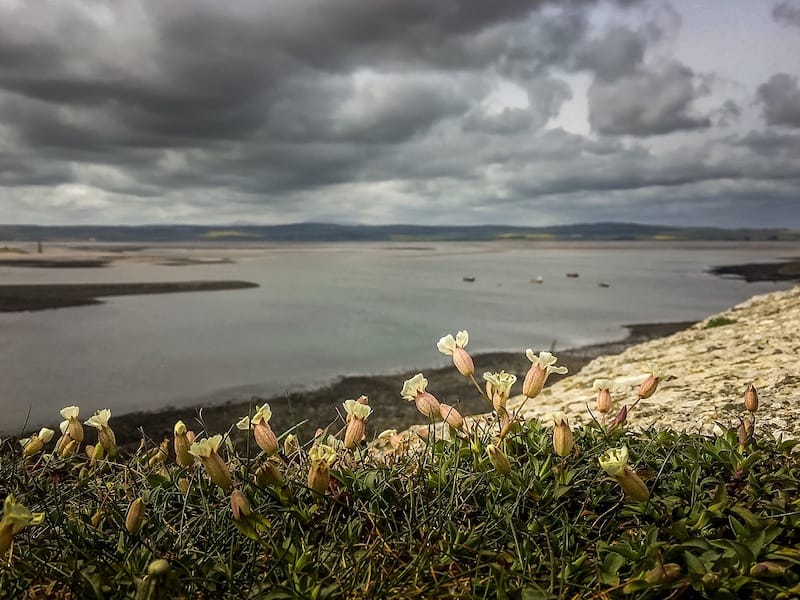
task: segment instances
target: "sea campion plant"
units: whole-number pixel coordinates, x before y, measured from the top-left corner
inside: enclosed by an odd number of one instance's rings
[[[268,423],[272,411],[265,404],[225,435],[206,431],[200,414],[197,437],[181,422],[175,423],[173,442],[144,439],[136,453],[112,455],[107,410],[86,422],[97,429],[98,442],[78,451],[77,407],[67,407],[61,440],[49,451],[50,438],[39,431],[36,452],[6,441],[0,444],[0,491],[5,497],[0,524],[0,588],[4,597],[271,598],[629,598],[797,598],[800,594],[800,460],[795,443],[757,434],[753,414],[759,408],[755,388],[745,390],[741,426],[718,426],[718,436],[704,436],[648,427],[633,431],[626,425],[640,399],[653,396],[666,375],[652,370],[637,391],[620,389],[609,381],[598,384],[597,410],[603,416],[612,409],[603,392],[635,399],[609,423],[592,419],[586,426],[570,426],[571,415],[556,413],[548,423],[523,418],[520,406],[540,393],[549,373],[563,370],[549,352],[533,353],[517,410],[511,411],[515,373],[486,373],[484,387],[475,382],[473,357],[456,356],[469,340],[466,330],[439,340],[439,349],[452,351],[457,372],[470,379],[492,413],[476,419],[465,417],[427,391],[429,381],[420,373],[406,382],[399,396],[414,403],[428,424],[403,432],[388,429],[364,447],[364,423],[373,411],[365,397],[345,401],[342,429],[320,429],[312,440],[254,430]],[[235,446],[229,436],[252,434],[257,444]]]

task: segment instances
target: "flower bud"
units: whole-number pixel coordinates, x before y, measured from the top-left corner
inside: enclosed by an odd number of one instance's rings
[[[431,394],[427,392],[423,392],[414,397],[415,404],[419,412],[429,419],[432,420],[440,420],[441,418],[440,402]]]
[[[751,566],[749,572],[750,577],[767,578],[775,578],[783,576],[787,568],[783,564],[773,561],[762,561]]]
[[[282,488],[285,483],[284,477],[280,469],[282,463],[279,458],[272,456],[260,465],[255,474],[257,483],[262,486],[269,485],[278,488]]]
[[[65,445],[61,449],[59,455],[63,458],[65,458],[76,455],[78,451],[79,443],[77,440],[68,440]]]
[[[108,456],[112,459],[117,453],[117,449],[115,435],[112,429],[108,427],[104,427],[98,431],[98,445],[101,445]]]
[[[462,376],[469,376],[474,374],[474,363],[469,353],[463,348],[458,347],[453,350],[453,354],[452,356],[454,365]]]
[[[486,449],[490,462],[498,472],[507,477],[511,472],[511,465],[506,455],[498,447],[493,444],[489,444]]]
[[[154,467],[165,461],[169,454],[169,440],[164,439],[157,450],[153,453],[148,462],[149,466]]]
[[[330,480],[330,470],[328,464],[325,460],[316,460],[311,463],[309,470],[307,482],[308,486],[312,491],[321,496],[325,494],[328,488]]]
[[[344,448],[353,451],[365,436],[365,421],[362,419],[351,417],[348,421],[345,433],[344,442]]]
[[[568,456],[571,452],[574,445],[574,437],[567,418],[563,413],[558,412],[553,414],[554,425],[553,436],[553,445],[556,454],[562,457]]]
[[[234,490],[231,496],[230,502],[234,520],[239,521],[248,517],[253,513],[249,502],[246,496],[239,490]]]
[[[612,404],[610,390],[608,389],[599,389],[597,396],[596,405],[597,411],[604,415],[611,411]]]
[[[542,390],[547,377],[547,372],[538,364],[533,364],[526,374],[523,384],[523,395],[529,398],[535,398]]]
[[[651,374],[641,383],[637,390],[637,394],[640,399],[646,399],[650,397],[654,394],[656,390],[660,380],[658,378]]]
[[[744,395],[744,402],[746,410],[751,413],[755,413],[757,411],[759,402],[757,391],[751,382],[747,388]]]
[[[138,534],[142,527],[144,522],[145,507],[142,498],[138,498],[130,504],[126,517],[125,526],[128,532],[132,535]]]
[[[449,427],[459,431],[464,430],[465,423],[462,415],[454,407],[441,403],[440,406],[440,412],[442,420],[446,422]]]
[[[625,494],[631,500],[637,502],[644,502],[649,499],[650,493],[646,485],[638,475],[638,474],[629,467],[627,467],[623,475],[615,478]]]
[[[253,425],[253,431],[255,440],[258,446],[268,455],[276,454],[279,450],[279,444],[276,436],[270,425],[265,421],[263,420]]]
[[[98,509],[91,517],[91,522],[93,527],[98,528],[100,525],[105,515],[104,511],[102,509]]]
[[[163,559],[156,559],[150,563],[147,569],[147,574],[154,577],[163,577],[167,575],[170,570],[170,564],[167,560]]]
[[[229,489],[232,484],[232,480],[230,472],[227,466],[221,457],[217,453],[213,453],[212,455],[202,460],[205,469],[213,483],[214,483],[224,490]]]
[[[174,427],[174,440],[173,442],[177,464],[183,467],[188,467],[194,464],[194,457],[189,453],[192,441],[188,434],[192,433],[192,438],[194,437],[193,433],[186,430],[185,424],[179,420]]]
[[[288,434],[284,440],[283,449],[284,447],[284,454],[288,457],[300,451],[300,445],[297,436],[294,434]]]

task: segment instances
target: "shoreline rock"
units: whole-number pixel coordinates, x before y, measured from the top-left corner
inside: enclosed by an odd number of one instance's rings
[[[595,392],[591,387],[594,379],[607,378],[614,380],[620,390],[615,394],[612,415],[626,403],[630,406],[636,398],[635,389],[648,372],[648,363],[655,363],[668,374],[651,398],[642,401],[629,415],[628,423],[634,427],[665,426],[689,432],[713,433],[714,424],[735,425],[743,412],[743,393],[748,384],[753,383],[758,390],[760,406],[756,415],[756,432],[798,439],[800,435],[800,339],[797,333],[800,322],[800,285],[788,290],[759,295],[673,335],[632,346],[619,354],[599,357],[593,360],[578,373],[555,384],[527,403],[521,414],[527,419],[536,418],[547,419],[552,411],[559,410],[566,414],[574,424],[590,420],[587,405],[594,410]],[[519,397],[509,402],[509,406],[517,407],[523,401]]]

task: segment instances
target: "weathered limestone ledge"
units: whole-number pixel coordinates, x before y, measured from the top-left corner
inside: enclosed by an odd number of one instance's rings
[[[635,389],[647,375],[650,362],[656,364],[667,374],[652,397],[641,401],[628,418],[629,427],[659,426],[712,435],[715,425],[736,426],[744,412],[743,395],[747,384],[752,383],[757,387],[760,402],[756,426],[757,433],[800,439],[800,285],[789,290],[756,296],[722,313],[710,317],[690,328],[672,335],[633,346],[620,354],[595,358],[579,372],[547,388],[536,398],[528,401],[520,413],[526,419],[540,418],[549,426],[551,412],[563,411],[573,425],[591,420],[587,406],[595,412],[596,391],[591,387],[595,379],[607,378],[615,381],[614,404],[608,418],[613,417],[623,404],[631,405],[636,399]],[[735,320],[733,324],[704,328],[710,320],[722,316]],[[491,413],[466,418],[471,426],[493,419]],[[509,399],[508,407],[513,412],[521,405],[523,396]],[[416,426],[408,431],[425,435],[428,426]],[[437,424],[437,436],[445,437],[449,434],[441,424]]]
[[[525,405],[522,413],[525,418],[547,418],[552,411],[561,410],[569,416],[571,424],[589,420],[587,404],[594,410],[596,393],[591,387],[594,380],[600,378],[613,379],[618,387],[611,416],[625,403],[631,404],[635,399],[635,389],[648,371],[648,362],[656,363],[668,374],[652,397],[639,403],[628,419],[630,426],[643,427],[653,424],[683,430],[711,433],[715,423],[734,423],[743,410],[743,393],[747,384],[752,382],[758,390],[760,402],[757,418],[757,430],[800,439],[800,285],[789,290],[756,296],[719,315],[737,321],[732,324],[704,329],[711,317],[684,331],[632,347],[620,354],[596,358],[578,373],[550,387]],[[520,397],[510,400],[509,407],[517,407],[521,401]]]

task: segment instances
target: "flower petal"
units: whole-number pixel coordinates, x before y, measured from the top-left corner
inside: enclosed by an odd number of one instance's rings
[[[79,406],[68,406],[62,409],[61,409],[60,413],[63,418],[68,420],[74,418],[78,418],[79,414]]]
[[[441,338],[440,339],[437,344],[437,349],[442,353],[448,355],[452,355],[457,345],[456,341],[451,334],[447,334],[447,335]]]
[[[455,340],[456,346],[459,348],[464,348],[467,346],[469,338],[468,331],[466,330],[462,330],[457,332]]]

